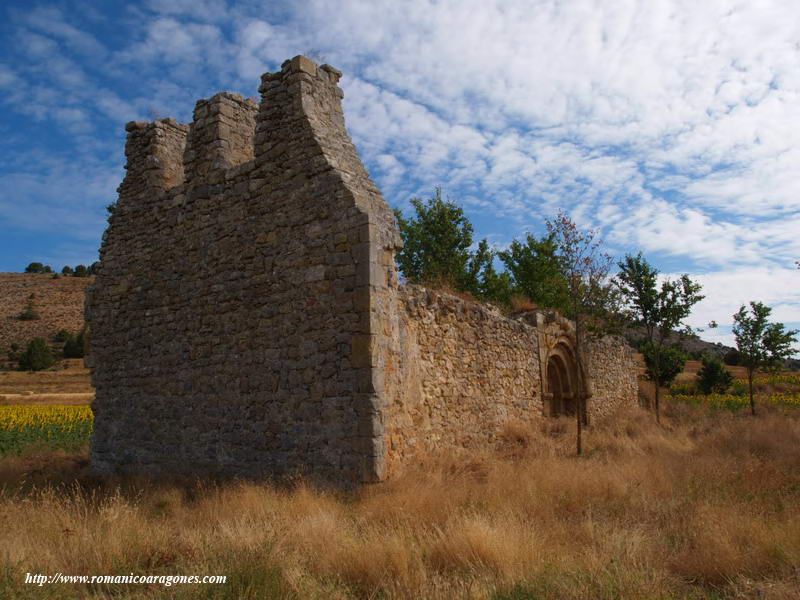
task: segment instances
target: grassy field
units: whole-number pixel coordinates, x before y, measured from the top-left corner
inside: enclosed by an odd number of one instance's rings
[[[572,422],[551,421],[534,430],[512,425],[495,448],[482,454],[439,456],[411,469],[400,479],[349,493],[320,490],[300,481],[289,487],[243,482],[152,481],[136,479],[99,480],[88,473],[86,453],[31,453],[0,459],[0,598],[431,598],[544,599],[797,599],[800,590],[800,411],[768,405],[755,419],[743,411],[714,411],[682,403],[666,404],[663,427],[655,426],[651,415],[638,409],[593,427],[585,436],[586,456],[575,458]],[[36,586],[23,583],[26,572],[80,574],[225,574],[225,585],[109,585],[90,587],[74,584]]]

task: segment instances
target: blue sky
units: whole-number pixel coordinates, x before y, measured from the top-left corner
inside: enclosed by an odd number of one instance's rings
[[[461,201],[478,234],[501,247],[527,232],[542,233],[544,220],[563,208],[585,228],[598,228],[615,256],[639,250],[665,274],[688,273],[702,281],[707,298],[696,308],[690,323],[699,327],[713,319],[723,326],[703,337],[730,343],[731,315],[746,301],[759,300],[773,307],[773,318],[800,328],[800,211],[800,5],[793,1],[569,0],[226,2],[222,0],[172,0],[168,2],[12,2],[0,9],[0,271],[19,271],[34,259],[60,266],[94,262],[105,222],[105,210],[124,174],[124,123],[170,116],[188,123],[195,101],[225,89],[255,97],[261,72],[277,70],[284,59],[303,53],[342,69],[346,123],[368,169],[392,206],[408,209],[410,197],[428,197],[439,184],[447,196]]]

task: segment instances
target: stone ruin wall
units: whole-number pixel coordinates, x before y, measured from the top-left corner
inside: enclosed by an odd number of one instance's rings
[[[388,398],[386,436],[387,470],[391,474],[413,459],[446,449],[484,447],[493,443],[498,434],[510,420],[529,424],[542,416],[542,406],[537,331],[524,322],[505,317],[494,307],[463,300],[453,295],[406,284],[400,290],[398,308],[400,319],[397,368]]]
[[[253,476],[303,473],[316,479],[341,482],[372,481],[383,476],[375,470],[383,440],[374,433],[376,394],[373,380],[377,351],[381,289],[397,284],[393,266],[385,263],[399,243],[393,216],[364,169],[344,128],[338,70],[297,57],[262,79],[260,105],[226,92],[198,103],[191,126],[172,121],[128,124],[126,177],[119,190],[121,196],[101,250],[101,268],[87,302],[87,317],[93,332],[91,361],[96,392],[92,464],[97,471],[129,470],[226,472]]]
[[[637,406],[638,402],[638,377],[640,358],[635,351],[622,337],[609,336],[602,339],[594,341],[587,345],[586,366],[590,381],[592,396],[588,403],[588,409],[590,422],[609,417],[621,408]]]
[[[560,344],[572,344],[575,329],[570,321],[554,315],[552,320],[540,311],[509,317],[493,307],[414,285],[405,285],[399,289],[396,354],[387,377],[385,420],[386,472],[389,477],[402,470],[403,466],[436,452],[492,446],[508,423],[531,426],[550,416],[550,406],[545,394],[546,366],[551,350]],[[590,422],[610,414],[623,406],[633,406],[637,401],[637,382],[634,352],[621,338],[607,337],[587,345],[586,367],[593,395],[586,405]]]
[[[337,70],[298,56],[262,79],[260,105],[227,92],[197,103],[191,126],[171,120],[128,124],[126,178],[101,250],[101,268],[87,298],[87,319],[92,330],[91,367],[96,392],[92,464],[99,473],[117,470],[213,472],[259,477],[300,474],[342,485],[380,480],[400,471],[403,464],[427,452],[489,444],[508,421],[532,422],[544,417],[542,323],[507,318],[492,308],[415,286],[398,286],[394,254],[401,244],[394,217],[361,163],[345,128]],[[592,372],[604,397],[635,403],[635,373],[629,398],[627,352],[610,344],[593,355]]]

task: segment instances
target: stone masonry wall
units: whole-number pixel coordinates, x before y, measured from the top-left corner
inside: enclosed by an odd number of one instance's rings
[[[638,404],[638,379],[639,361],[635,351],[622,337],[608,336],[589,344],[586,358],[587,374],[590,380],[592,396],[587,405],[590,421],[609,416],[622,407],[632,407]]]
[[[507,422],[514,421],[531,423],[543,417],[537,330],[526,323],[503,316],[497,309],[417,286],[405,285],[400,292],[399,353],[395,372],[386,376],[392,382],[389,386],[386,433],[387,471],[390,475],[400,469],[404,463],[432,452],[455,448],[475,448],[491,444]]]
[[[298,57],[283,64],[282,71],[262,77],[260,106],[233,94],[223,93],[198,103],[191,127],[170,121],[128,124],[127,171],[115,213],[101,249],[101,268],[87,299],[87,319],[91,326],[95,424],[92,465],[99,473],[120,470],[221,472],[251,476],[281,476],[299,473],[338,484],[377,480],[383,476],[379,378],[375,368],[386,340],[380,324],[397,278],[390,258],[399,243],[394,218],[360,162],[344,126],[338,70]]]

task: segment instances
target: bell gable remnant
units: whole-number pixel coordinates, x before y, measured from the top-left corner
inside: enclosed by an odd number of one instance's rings
[[[341,486],[383,480],[422,455],[451,446],[470,447],[490,443],[509,420],[528,422],[568,411],[569,403],[569,323],[557,316],[531,315],[511,320],[493,309],[441,293],[399,283],[393,255],[401,244],[394,217],[363,166],[345,128],[338,71],[298,55],[262,78],[260,104],[226,92],[197,103],[191,126],[168,120],[128,124],[126,177],[120,187],[118,205],[101,247],[101,266],[87,298],[87,317],[92,333],[90,364],[96,392],[92,464],[96,471],[206,472],[258,477],[281,477],[299,474]],[[636,400],[635,367],[631,350],[618,340],[594,345],[589,362],[593,391],[589,412],[597,414]]]

